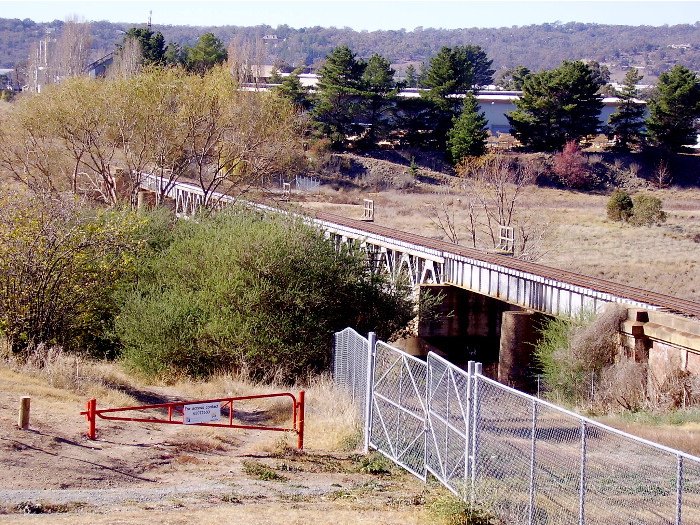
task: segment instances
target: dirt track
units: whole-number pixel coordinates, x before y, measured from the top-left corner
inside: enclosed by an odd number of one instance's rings
[[[353,453],[331,453],[311,449],[302,454],[283,446],[277,433],[196,427],[113,422],[98,422],[98,440],[90,441],[84,435],[86,425],[84,417],[79,415],[82,406],[68,400],[36,397],[32,398],[32,423],[29,431],[17,430],[15,420],[18,397],[3,391],[0,384],[0,509],[0,523],[188,523],[374,523],[418,523],[427,488],[408,475],[393,470],[391,474],[373,475],[360,472],[360,456]]]

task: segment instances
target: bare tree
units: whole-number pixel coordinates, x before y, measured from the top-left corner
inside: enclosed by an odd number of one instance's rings
[[[484,247],[491,249],[499,249],[501,240],[500,229],[505,226],[513,229],[515,239],[514,255],[520,259],[535,260],[541,256],[546,227],[538,226],[533,219],[518,209],[519,199],[525,187],[534,182],[542,169],[541,165],[534,160],[525,158],[519,160],[499,154],[492,154],[477,158],[464,160],[457,168],[458,174],[464,178],[462,185],[463,196],[449,203],[445,202],[433,208],[430,220],[451,242],[459,243],[459,229],[465,229],[470,245],[475,248]],[[461,218],[461,228],[456,219]]]
[[[264,76],[264,67],[267,55],[267,51],[263,40],[258,38],[251,42],[238,35],[234,40],[230,42],[227,51],[228,55],[227,64],[234,79],[238,84],[253,83],[257,86],[258,84],[262,83]]]
[[[67,78],[80,75],[84,72],[85,67],[88,63],[92,40],[90,24],[77,17],[73,17],[66,20],[54,46],[51,56],[51,60],[57,81]]]
[[[137,74],[141,69],[143,53],[141,44],[137,38],[130,37],[125,39],[119,50],[114,53],[114,60],[108,71],[109,78],[129,78]]]

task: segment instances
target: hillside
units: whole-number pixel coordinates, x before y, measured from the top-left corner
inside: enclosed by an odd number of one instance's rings
[[[274,27],[264,25],[252,27],[227,26],[211,27],[153,25],[154,30],[161,31],[168,42],[192,45],[204,32],[212,32],[227,43],[235,39],[254,40],[270,34],[276,37],[266,40],[267,62],[294,65],[317,65],[337,45],[346,44],[361,57],[367,57],[376,52],[386,57],[402,71],[401,64],[425,62],[442,47],[472,43],[482,46],[493,61],[495,70],[522,65],[534,71],[557,66],[562,60],[589,59],[607,64],[615,81],[619,80],[628,66],[640,67],[649,82],[661,72],[678,63],[700,71],[700,21],[692,24],[669,26],[635,26],[574,23],[560,24],[556,23],[505,28],[473,28],[449,30],[418,27],[414,30],[355,31],[349,28],[327,28],[317,27],[296,29],[285,25]],[[0,68],[11,68],[26,61],[31,45],[49,31],[58,32],[64,22],[36,23],[30,20],[0,19]],[[121,32],[137,24],[98,21],[92,23],[93,41],[92,57],[95,59],[112,50],[121,37]]]

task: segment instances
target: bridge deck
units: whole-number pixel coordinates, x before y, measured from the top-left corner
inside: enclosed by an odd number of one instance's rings
[[[318,212],[304,215],[326,231],[343,239],[358,241],[382,256],[384,268],[397,274],[407,267],[415,285],[430,282],[459,286],[525,307],[555,315],[571,315],[583,309],[597,309],[602,303],[621,302],[638,307],[662,310],[700,319],[700,303],[543,265],[453,244],[415,234],[325,212]],[[216,192],[205,194],[195,181],[168,181],[157,176],[142,173],[141,187],[174,199],[177,213],[187,215],[195,213],[205,202],[214,203],[217,208],[236,200],[232,197]],[[247,205],[272,212],[285,211],[276,207],[277,203],[270,205],[246,201]]]
[[[484,262],[570,284],[652,305],[673,312],[700,318],[700,303],[674,297],[634,287],[551,267],[536,263],[519,260],[511,257],[490,253],[394,229],[325,212],[317,212],[312,215],[319,220],[334,223],[428,248],[438,251]]]

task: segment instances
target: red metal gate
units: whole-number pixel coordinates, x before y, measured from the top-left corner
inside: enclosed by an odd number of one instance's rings
[[[167,424],[204,426],[287,432],[297,433],[297,446],[298,450],[303,450],[304,424],[304,391],[300,391],[297,398],[291,392],[233,397],[192,401],[182,401],[147,405],[102,409],[97,409],[97,399],[92,399],[87,402],[87,410],[80,413],[86,416],[88,423],[88,430],[87,435],[89,439],[96,439],[96,418],[115,421],[126,421]],[[291,399],[291,405],[292,427],[279,427],[259,425],[234,424],[234,402],[245,400],[273,398],[284,397]],[[114,413],[146,410],[167,410],[167,417],[129,417],[109,415]],[[213,417],[211,422],[196,422],[202,415]],[[221,422],[215,422],[221,420],[221,409],[228,409],[228,417]],[[208,411],[217,404],[219,408],[219,415],[217,419],[216,411]],[[186,411],[194,414],[191,418],[185,415]],[[188,422],[190,418],[194,422]]]

